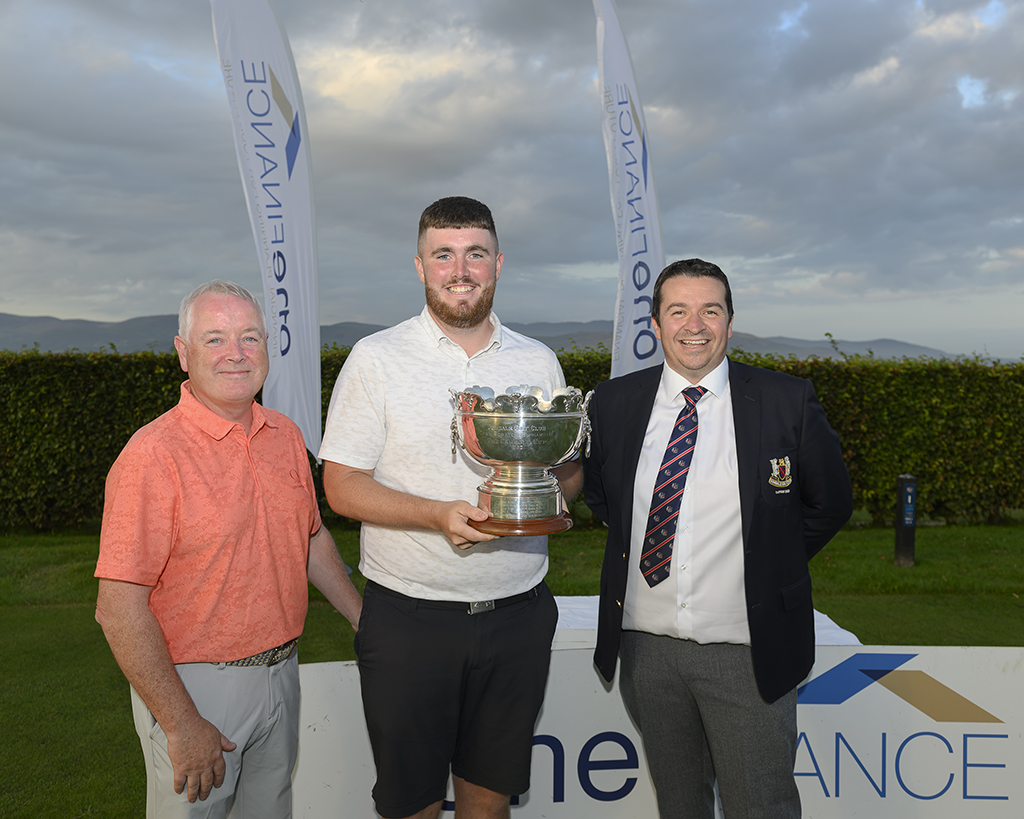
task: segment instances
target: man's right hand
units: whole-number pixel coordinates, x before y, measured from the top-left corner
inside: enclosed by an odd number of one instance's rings
[[[187,789],[188,802],[203,801],[207,799],[212,789],[222,785],[225,777],[226,764],[222,753],[234,750],[237,746],[208,721],[197,715],[195,721],[171,734],[167,734],[167,746],[174,773],[174,789],[177,794]]]
[[[468,520],[483,521],[491,517],[489,513],[466,501],[460,500],[448,502],[439,502],[439,516],[437,528],[445,534],[458,549],[469,549],[477,543],[495,540],[499,536],[481,532],[469,525]]]

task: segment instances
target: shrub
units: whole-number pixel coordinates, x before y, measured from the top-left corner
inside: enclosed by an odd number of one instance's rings
[[[1024,424],[1024,363],[1002,364],[979,358],[879,360],[869,356],[800,359],[737,352],[734,359],[811,379],[841,442],[854,487],[855,503],[879,522],[893,518],[897,475],[910,472],[918,479],[918,512],[957,522],[991,522],[1024,505]],[[75,526],[101,516],[104,476],[133,431],[175,405],[183,376],[174,353],[46,353],[31,351],[0,352],[0,529],[24,527],[43,530]],[[575,348],[558,353],[568,383],[586,392],[609,376],[610,352]],[[347,356],[349,348],[333,346],[322,352],[322,413],[326,413],[334,382]],[[320,499],[324,499],[319,469],[314,469]]]

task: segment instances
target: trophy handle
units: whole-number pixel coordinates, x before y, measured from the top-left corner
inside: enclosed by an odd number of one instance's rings
[[[590,390],[585,397],[582,406],[582,415],[580,428],[577,435],[577,439],[573,451],[578,452],[585,446],[584,456],[589,458],[591,447],[591,434],[592,430],[589,415],[588,409],[590,401],[594,394],[594,390]]]
[[[584,422],[586,429],[586,447],[585,456],[589,458],[591,449],[591,425],[589,415],[589,404],[594,394],[594,390],[590,390],[585,397],[582,409]]]

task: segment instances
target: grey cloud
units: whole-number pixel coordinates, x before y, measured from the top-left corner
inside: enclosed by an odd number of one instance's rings
[[[873,319],[862,306],[873,299],[905,299],[905,340],[951,349],[933,336],[941,309],[966,292],[1020,305],[1024,252],[1019,137],[1022,127],[1021,3],[1005,3],[1005,17],[993,27],[974,19],[988,3],[891,0],[836,2],[785,0],[617,0],[646,112],[667,255],[727,260],[748,321],[785,311],[792,336],[824,314],[846,323],[829,329],[851,339]],[[590,0],[277,0],[302,77],[314,165],[323,320],[393,323],[419,310],[423,295],[411,264],[418,213],[434,198],[456,192],[476,196],[493,206],[506,259],[498,310],[506,321],[608,318],[615,300],[615,255],[598,97],[594,11]],[[216,275],[254,284],[257,274],[206,0],[141,4],[127,0],[39,0],[0,7],[0,72],[15,79],[0,100],[0,232],[9,246],[0,311],[111,319],[172,311],[190,286]],[[983,104],[966,108],[956,83],[965,76],[984,84]],[[1014,327],[994,319],[991,338],[1012,345]],[[331,87],[348,77],[365,87]],[[971,337],[963,345],[997,343]]]

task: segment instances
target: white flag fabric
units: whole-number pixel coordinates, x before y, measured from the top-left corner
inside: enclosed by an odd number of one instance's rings
[[[320,337],[317,303],[317,257],[310,171],[311,160],[304,108],[291,49],[270,0],[211,0],[214,33],[231,112],[236,152],[261,272],[269,337],[270,371],[263,389],[263,404],[286,414],[300,427],[308,449],[318,453],[321,441]]]
[[[651,299],[656,279],[664,265],[659,216],[645,123],[628,48],[620,27],[614,0],[593,0],[597,19],[597,41],[600,89],[602,96],[604,138],[607,156],[612,210],[615,223],[619,265],[619,281],[612,348],[611,376],[615,377],[663,362],[663,355],[651,325]]]

